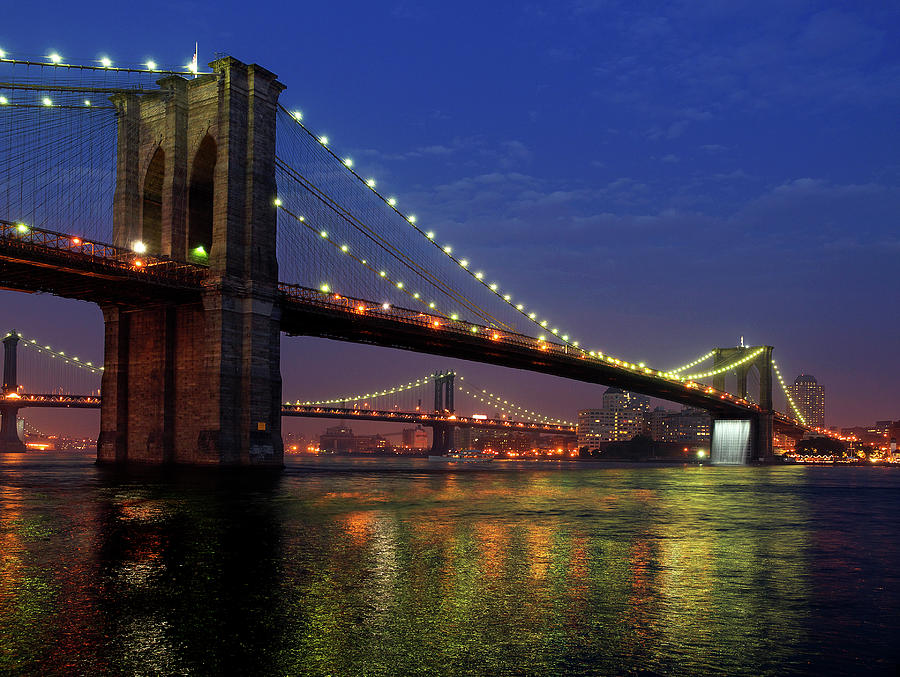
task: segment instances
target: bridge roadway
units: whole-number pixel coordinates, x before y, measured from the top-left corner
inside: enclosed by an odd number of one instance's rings
[[[343,419],[407,423],[423,425],[445,424],[466,428],[476,427],[480,428],[560,435],[571,437],[577,433],[574,426],[548,424],[502,419],[487,419],[431,412],[418,412],[383,410],[355,409],[301,405],[295,405],[284,403],[281,412],[282,416],[295,417]],[[0,399],[0,405],[7,403],[19,408],[66,408],[99,409],[101,405],[101,397],[93,395],[23,394],[12,394]]]
[[[715,418],[751,418],[764,413],[756,404],[696,382],[688,381],[606,356],[591,356],[582,350],[532,337],[413,310],[282,283],[279,287],[283,331],[289,335],[306,335],[432,354],[532,371],[570,379],[616,387],[709,411]],[[215,282],[205,266],[138,254],[109,244],[87,241],[77,236],[0,221],[0,288],[28,292],[42,292],[68,298],[142,308],[158,302],[200,300],[205,286]],[[793,435],[805,430],[795,419],[776,411],[774,420],[775,430]]]

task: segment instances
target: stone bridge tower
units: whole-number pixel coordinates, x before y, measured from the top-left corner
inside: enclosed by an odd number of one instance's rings
[[[201,302],[163,303],[149,299],[143,308],[105,305],[105,363],[98,462],[178,463],[200,465],[282,465],[283,453],[281,434],[280,315],[277,292],[275,181],[275,117],[281,86],[274,73],[225,57],[210,64],[214,73],[190,80],[175,75],[159,80],[160,89],[144,94],[118,94],[112,97],[118,115],[118,147],[114,213],[114,242],[118,246],[208,266]]]

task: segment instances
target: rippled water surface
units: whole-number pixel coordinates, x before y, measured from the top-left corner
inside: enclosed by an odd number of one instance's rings
[[[284,474],[197,472],[125,474],[94,466],[91,456],[33,455],[0,457],[0,674],[149,674],[514,675],[571,674],[895,674],[900,656],[900,468],[805,468],[615,467],[582,463],[528,465],[499,463],[486,470],[435,468],[420,460],[291,459]]]

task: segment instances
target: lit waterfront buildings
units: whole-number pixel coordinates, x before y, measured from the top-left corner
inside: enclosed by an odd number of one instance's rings
[[[788,387],[791,397],[796,405],[802,413],[808,426],[816,428],[825,428],[825,391],[824,386],[818,384],[814,376],[807,374],[800,374],[796,379],[793,384]]]
[[[416,427],[406,428],[402,430],[402,446],[407,449],[422,450],[428,448],[428,435],[424,428],[417,426]]]
[[[711,422],[709,414],[702,410],[688,407],[684,407],[679,411],[671,411],[658,407],[649,413],[650,429],[650,434],[653,440],[659,442],[670,442],[682,444],[689,444],[708,443],[710,438]]]
[[[649,398],[610,387],[603,395],[603,407],[579,410],[577,427],[578,447],[590,453],[605,448],[608,443],[627,441],[638,435],[650,436],[654,442],[684,445],[709,444],[711,422],[708,414],[702,410],[686,407],[677,412],[659,407],[650,412]]]
[[[648,397],[624,391],[618,388],[610,387],[604,392],[601,409],[587,409],[579,411],[577,425],[578,447],[592,451],[600,448],[600,443],[631,440],[635,435],[648,433],[648,417],[650,402]]]

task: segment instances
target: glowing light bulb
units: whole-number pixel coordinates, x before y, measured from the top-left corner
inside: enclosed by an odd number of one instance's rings
[[[29,228],[26,224],[22,223],[18,223],[16,227],[17,231],[20,233],[25,234],[23,233],[28,233],[30,229]]]
[[[341,248],[342,252],[346,253],[349,251],[349,247],[346,245],[342,245]]]
[[[528,317],[533,320],[536,319],[536,313],[532,312],[533,313],[529,313]]]
[[[489,287],[492,291],[496,291],[498,287],[497,283],[491,283],[489,286]]]
[[[140,254],[146,253],[147,247],[145,243],[141,241],[135,241],[132,246],[133,252]]]
[[[404,285],[403,282],[397,282],[396,285],[398,289],[403,289]]]
[[[503,296],[503,298],[506,302],[510,302],[511,300],[511,295],[507,294]]]
[[[84,101],[84,105],[88,107],[92,106],[91,105],[91,101],[89,99],[85,99]]]
[[[329,141],[329,138],[324,135],[320,137],[319,136],[319,140],[322,145],[327,145]]]
[[[458,320],[458,315],[455,313],[451,314],[451,320]]]
[[[524,305],[522,304],[517,304],[516,307],[517,310],[522,311],[523,311],[524,307]]]
[[[42,100],[43,105],[46,106],[52,106],[52,100],[48,97],[44,97]]]
[[[430,302],[429,304],[429,308],[431,309],[435,309],[436,305],[434,302]]]
[[[447,254],[451,254],[452,250],[452,248],[450,245],[446,245],[443,247],[443,251]]]
[[[0,96],[0,105],[7,105],[8,103],[8,99],[4,96]]]
[[[0,49],[0,59],[2,59],[6,57],[6,54],[4,50]]]
[[[328,284],[323,284],[321,285],[320,286],[320,291],[327,293],[331,290]]]
[[[467,267],[469,262],[465,259],[461,259],[459,262],[459,265],[464,268],[466,268]]]
[[[389,303],[384,303],[381,307],[385,310],[389,310],[391,306],[390,305]]]
[[[157,65],[155,61],[151,60],[148,60],[145,65],[146,65],[147,69],[152,71],[157,69]]]
[[[293,118],[298,121],[302,121],[303,117],[303,115],[301,111],[297,110],[292,113]]]
[[[420,298],[420,294],[417,292],[413,294],[413,296],[415,299],[419,299]]]
[[[274,206],[279,207],[281,207],[283,203],[282,202],[279,198],[275,198],[274,202]]]
[[[407,218],[408,222],[414,224],[416,221],[416,216],[414,215],[409,215]]]
[[[376,185],[376,181],[372,178],[370,178],[366,180],[366,185],[374,189]]]
[[[544,320],[540,322],[541,326],[546,327],[548,323],[548,321],[546,320]]]
[[[379,274],[382,277],[386,277],[386,272],[384,271],[380,271]]]
[[[475,275],[476,279],[480,280],[483,279],[483,273],[479,271],[480,272],[476,272]]]
[[[342,161],[348,168],[352,168],[354,163],[352,159],[350,158],[346,158]]]
[[[320,231],[320,236],[323,238],[327,238],[328,234],[327,231],[323,231]]]
[[[50,61],[55,64],[57,64],[61,62],[62,58],[58,53],[54,52],[49,55],[49,57]]]
[[[387,201],[389,205],[393,207],[394,206],[398,203],[397,202],[396,198],[392,197],[389,197]]]

